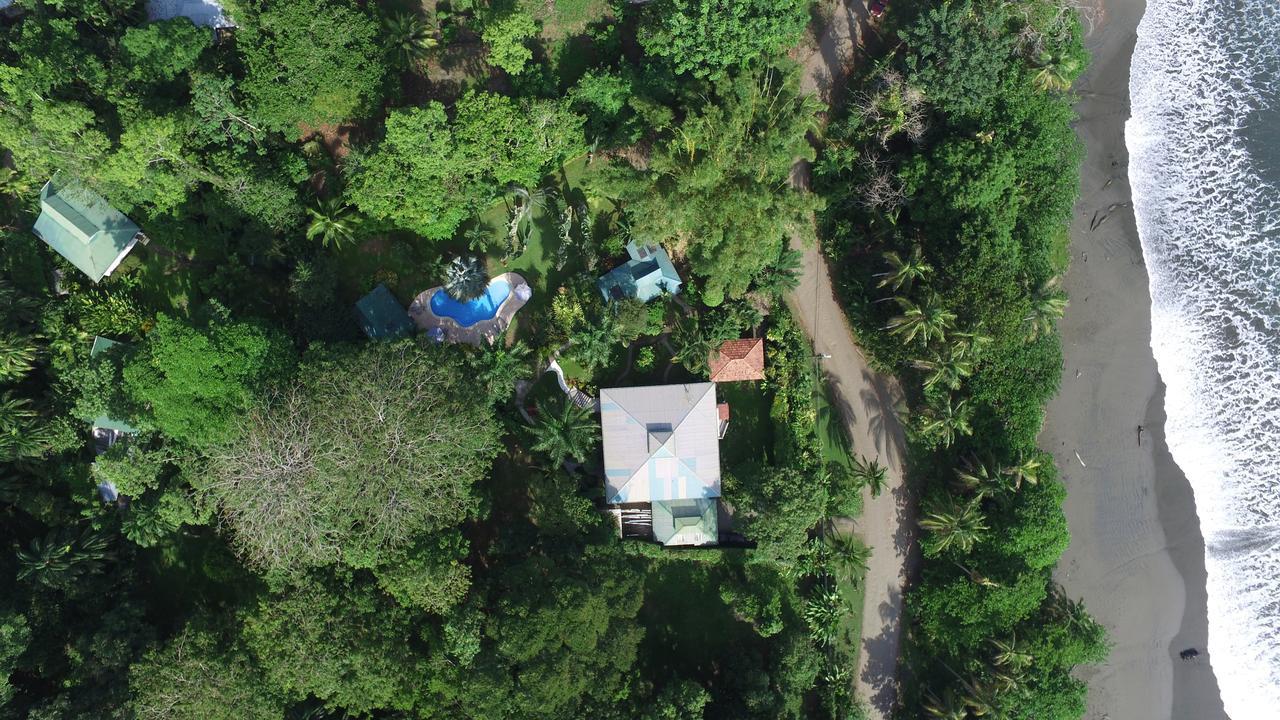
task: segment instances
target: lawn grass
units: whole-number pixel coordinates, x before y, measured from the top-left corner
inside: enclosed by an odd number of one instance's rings
[[[822,452],[823,460],[828,463],[836,463],[846,468],[852,468],[853,451],[839,408],[832,403],[829,394],[831,389],[823,382],[819,382],[814,395],[814,401],[817,412],[816,428]]]
[[[730,424],[721,445],[722,461],[726,467],[732,468],[748,462],[768,462],[767,455],[774,445],[774,430],[770,413],[772,398],[759,382],[734,382],[717,385],[717,392],[719,401],[728,403],[730,408]]]
[[[850,658],[853,667],[859,667],[864,599],[865,595],[865,573],[860,572],[855,575],[843,568],[838,568],[836,573],[837,591],[846,610],[841,619],[840,628],[836,642],[836,650],[843,656]]]

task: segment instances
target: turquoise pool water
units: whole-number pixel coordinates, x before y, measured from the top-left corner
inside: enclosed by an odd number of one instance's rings
[[[484,295],[471,301],[461,302],[451,297],[442,289],[437,290],[430,299],[430,307],[437,316],[453,318],[461,327],[470,327],[479,322],[491,319],[496,316],[498,309],[511,293],[510,284],[504,280],[493,280],[487,287]]]

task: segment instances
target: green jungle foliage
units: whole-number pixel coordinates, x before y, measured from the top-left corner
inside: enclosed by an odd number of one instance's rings
[[[149,24],[136,0],[31,0],[0,22],[0,626],[0,718],[194,720],[293,718],[537,719],[840,718],[850,706],[857,641],[834,643],[835,629],[862,610],[831,595],[830,587],[857,583],[858,571],[823,542],[830,515],[857,511],[859,484],[826,464],[811,348],[781,298],[797,281],[791,238],[808,238],[820,199],[787,185],[794,159],[810,158],[817,105],[798,94],[797,70],[779,57],[801,40],[810,2],[432,2],[435,12],[346,0],[239,0],[223,3],[238,27],[219,36],[182,18]],[[578,389],[700,380],[716,344],[756,333],[768,337],[767,380],[734,389],[743,415],[726,440],[723,487],[738,509],[723,547],[673,550],[619,535],[600,505],[602,467],[597,417],[570,404],[543,368],[556,355]],[[403,304],[448,280],[454,260],[474,257],[475,277],[518,270],[534,294],[492,347],[435,343],[422,336],[378,343],[362,336],[352,305],[381,283]],[[94,285],[32,234],[41,186],[56,173],[81,181],[143,228],[146,236],[111,276]],[[594,284],[634,237],[666,245],[685,283],[680,297],[606,303]],[[1069,634],[1045,632],[1025,640],[1058,649],[1065,665],[1082,651]],[[92,422],[133,427],[120,438],[93,437]],[[121,343],[89,357],[95,335]],[[1025,531],[1018,546],[1038,552],[1041,539]],[[1026,516],[1052,513],[1053,495]]]
[[[1058,388],[1061,360],[1055,323],[1067,301],[1056,281],[1065,268],[1066,223],[1075,197],[1081,149],[1072,132],[1072,97],[1065,92],[1086,62],[1078,19],[1049,0],[1013,5],[956,0],[921,4],[896,23],[899,49],[863,75],[861,89],[828,132],[828,146],[814,174],[827,203],[821,227],[829,254],[840,259],[844,293],[861,336],[879,363],[903,376],[913,408],[913,473],[923,493],[920,524],[926,561],[921,580],[907,598],[912,621],[907,658],[916,681],[907,698],[912,714],[929,717],[1080,718],[1084,711],[1085,685],[1069,675],[1074,665],[1100,661],[1108,649],[1102,628],[1053,584],[1051,570],[1070,539],[1061,507],[1065,494],[1050,457],[1035,447],[1045,403]]]

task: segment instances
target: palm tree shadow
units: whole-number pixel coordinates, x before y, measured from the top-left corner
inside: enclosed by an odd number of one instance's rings
[[[868,387],[859,393],[876,448],[881,457],[892,459],[902,457],[906,450],[905,430],[896,412],[903,402],[901,392],[891,385],[884,377],[864,369],[863,378]]]

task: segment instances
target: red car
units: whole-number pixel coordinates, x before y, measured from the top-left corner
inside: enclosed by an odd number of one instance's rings
[[[887,8],[887,0],[871,0],[869,7],[870,12],[873,17],[879,17],[884,14]]]

